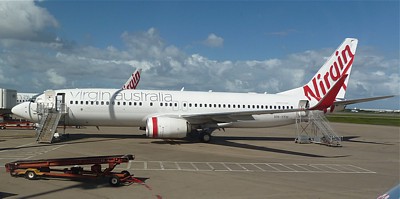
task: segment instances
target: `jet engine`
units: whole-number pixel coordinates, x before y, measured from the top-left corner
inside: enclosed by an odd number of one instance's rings
[[[191,132],[191,126],[187,120],[183,119],[176,118],[160,117],[152,117],[147,119],[146,126],[146,135],[147,137],[156,138],[182,138],[186,137],[189,132]]]

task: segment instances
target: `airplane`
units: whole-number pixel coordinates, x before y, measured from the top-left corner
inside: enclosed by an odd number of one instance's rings
[[[139,68],[132,73],[126,82],[122,87],[122,89],[136,89],[139,83],[142,70],[143,69]],[[24,102],[34,101],[36,97],[40,95],[42,93],[17,93],[17,104]]]
[[[213,130],[229,128],[263,128],[294,124],[298,115],[305,115],[310,111],[319,111],[330,112],[342,108],[347,104],[387,98],[393,96],[388,96],[349,100],[343,100],[355,56],[358,40],[354,38],[346,38],[308,83],[300,87],[275,94],[269,94],[217,92],[184,91],[154,90],[131,90],[91,88],[54,90],[46,92],[38,97],[35,102],[26,102],[13,107],[12,112],[16,115],[34,121],[39,121],[41,116],[37,112],[38,104],[44,103],[49,108],[56,108],[56,103],[65,103],[67,108],[66,125],[100,126],[117,126],[138,127],[146,132],[146,136],[151,138],[172,139],[184,138],[193,134],[197,135],[203,143],[211,141]]]
[[[27,102],[33,100],[31,99],[38,95],[41,93],[17,93],[17,104],[19,104],[23,102]]]

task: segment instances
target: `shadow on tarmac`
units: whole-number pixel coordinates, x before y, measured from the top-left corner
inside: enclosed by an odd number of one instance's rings
[[[389,143],[375,142],[367,141],[353,140],[356,139],[360,138],[360,136],[345,136],[347,137],[343,137],[343,141],[350,142],[360,143],[369,144],[385,145],[395,145],[391,143]]]
[[[24,198],[33,198],[37,197],[40,198],[46,195],[58,192],[76,188],[76,189],[80,189],[87,190],[96,189],[104,187],[112,187],[108,182],[108,178],[82,179],[58,178],[39,178],[35,180],[50,180],[69,181],[73,181],[78,182],[78,184],[60,188],[48,191],[46,191],[25,196],[21,197]],[[144,183],[140,185],[146,186],[146,180],[151,179],[149,178],[134,177]],[[115,188],[127,186],[134,184],[133,182],[131,183],[123,183],[119,186],[112,188]],[[18,194],[15,194],[11,195],[7,195],[6,197],[12,196],[16,196]],[[3,194],[1,191],[0,196],[2,196],[1,194]],[[10,193],[6,193],[4,194],[9,194]]]
[[[263,146],[259,146],[248,144],[233,142],[236,141],[275,141],[290,142],[294,142],[294,138],[282,137],[248,137],[226,136],[213,136],[212,140],[209,144],[239,148],[247,149],[277,153],[307,157],[326,158],[336,158],[347,157],[350,155],[330,156],[326,156],[307,153],[300,152],[281,149],[272,148]],[[170,140],[154,141],[151,143],[158,144],[173,144],[171,145],[188,144],[198,142],[198,139],[191,137],[187,139],[175,140]]]
[[[271,141],[290,142],[294,142],[294,139],[290,137],[257,137],[235,136],[213,136],[212,140],[209,144],[232,147],[277,153],[307,157],[330,158],[347,157],[345,156],[325,156],[281,149],[272,148],[263,146],[259,146],[248,144],[234,142],[237,141]],[[145,134],[140,135],[112,134],[100,133],[102,134],[90,134],[81,133],[77,134],[68,134],[67,138],[51,144],[40,144],[17,147],[0,148],[0,151],[11,150],[16,150],[26,148],[31,148],[56,145],[74,144],[81,143],[98,142],[114,140],[127,139],[152,139],[150,138],[146,138]],[[152,141],[151,143],[156,144],[168,144],[172,145],[189,144],[193,144],[199,142],[197,136],[193,136],[185,139],[179,139],[173,140],[169,139],[159,140]],[[383,143],[367,141],[354,140],[360,138],[360,136],[348,136],[343,138],[343,142],[351,142],[369,144],[394,145],[389,143]],[[89,140],[84,140],[90,138],[101,138],[103,139]]]
[[[49,144],[44,144],[42,143],[24,146],[18,147],[14,147],[0,148],[0,151],[12,150],[16,150],[28,148],[33,148],[47,146],[65,145],[68,144],[88,143],[93,142],[100,142],[114,140],[126,139],[130,139],[145,138],[145,135],[129,135],[109,134],[69,134],[66,138],[56,142]],[[88,138],[102,138],[104,139],[90,140],[83,140]]]

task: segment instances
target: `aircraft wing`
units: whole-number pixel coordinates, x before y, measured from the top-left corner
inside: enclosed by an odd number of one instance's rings
[[[254,120],[253,114],[254,115],[268,114],[283,113],[297,112],[304,111],[308,111],[305,109],[281,109],[277,110],[256,110],[250,111],[228,112],[205,113],[192,114],[184,115],[179,116],[187,120],[191,123],[193,124],[210,123],[208,122],[215,123],[230,122],[234,122],[242,120]]]

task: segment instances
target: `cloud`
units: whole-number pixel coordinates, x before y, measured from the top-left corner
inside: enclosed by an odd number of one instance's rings
[[[209,47],[222,47],[224,42],[224,39],[223,38],[218,36],[213,33],[212,33],[208,35],[207,40],[206,38],[203,42],[203,44]]]
[[[25,92],[41,92],[47,89],[87,87],[119,88],[127,79],[135,68],[140,66],[143,70],[141,81],[139,85],[139,89],[161,89],[178,90],[183,87],[187,90],[207,91],[211,90],[215,91],[275,93],[298,87],[306,83],[317,71],[334,49],[319,49],[290,54],[284,57],[261,60],[241,60],[237,61],[227,60],[214,60],[199,54],[189,54],[175,46],[166,43],[155,28],[151,28],[145,31],[131,32],[122,32],[121,38],[125,45],[122,49],[111,45],[103,49],[91,46],[69,45],[68,49],[63,48],[62,38],[59,46],[28,41],[0,42],[0,49],[4,49],[0,55],[0,85],[5,88],[10,88]],[[389,59],[372,50],[358,49],[347,91],[349,99],[392,94],[399,94],[399,74],[398,67],[400,63],[398,59]]]
[[[48,77],[50,83],[57,85],[64,85],[66,82],[66,78],[63,77],[57,74],[58,73],[54,70],[56,69],[49,69],[46,73],[46,74]]]
[[[271,35],[283,37],[288,36],[290,34],[298,32],[297,30],[293,29],[289,29],[280,31],[272,32],[268,33]]]
[[[48,28],[54,28],[58,27],[58,23],[56,19],[45,9],[37,6],[33,0],[29,0],[27,1],[0,1],[0,39],[34,40],[43,41],[55,40],[56,38],[53,33],[47,32]]]

